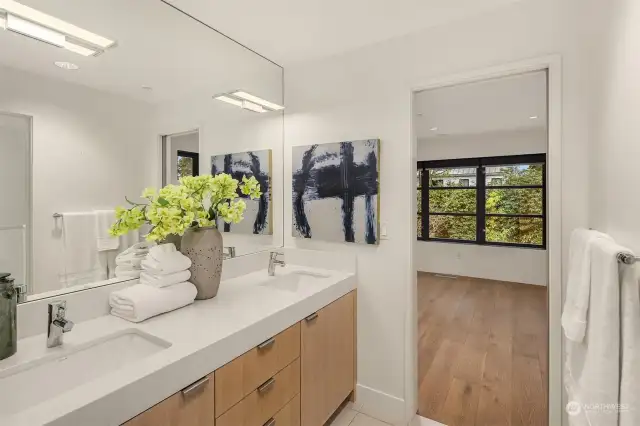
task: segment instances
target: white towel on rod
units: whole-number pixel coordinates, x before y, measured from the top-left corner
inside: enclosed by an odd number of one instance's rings
[[[111,293],[109,297],[109,303],[111,307],[111,314],[133,322],[141,322],[148,318],[181,308],[192,303],[195,299],[197,292],[196,286],[189,282],[181,283],[162,288],[157,288],[152,286],[140,284],[136,285]]]
[[[116,222],[114,210],[94,210],[95,218],[95,222],[97,241],[97,247],[98,251],[104,251],[117,250],[120,246],[120,238],[109,235],[109,230],[112,224]]]
[[[600,238],[611,239],[611,237],[597,231],[582,229],[575,229],[571,236],[569,252],[569,268],[565,302],[562,315],[562,326],[567,339],[577,342],[581,342],[585,335],[591,283],[591,267],[590,248],[593,241]]]
[[[95,216],[93,212],[70,212],[64,214],[62,218],[63,247],[62,254],[63,260],[59,273],[60,281],[68,287],[107,279],[107,273],[106,262],[102,261],[96,245],[96,237]]]
[[[618,411],[614,408],[619,402],[620,378],[620,279],[617,253],[624,249],[609,238],[594,238],[590,244],[590,292],[584,339],[578,342],[568,338],[566,347],[565,382],[569,400],[579,404],[581,411],[576,415],[569,416],[569,425],[574,426],[613,426],[618,424]]]
[[[620,411],[620,426],[640,426],[640,300],[637,271],[635,267],[621,264],[621,349],[622,353],[621,360]]]

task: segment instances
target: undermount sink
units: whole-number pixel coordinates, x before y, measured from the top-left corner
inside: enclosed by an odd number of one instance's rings
[[[296,292],[300,284],[305,282],[308,283],[312,283],[317,280],[322,279],[329,278],[331,275],[313,271],[301,270],[288,270],[286,268],[282,269],[276,270],[276,275],[263,284],[266,286],[290,292]]]
[[[170,343],[151,335],[135,329],[128,329],[79,345],[68,348],[62,347],[60,352],[23,364],[8,369],[0,373],[0,398],[3,415],[12,414],[41,403],[116,370],[128,364],[142,359],[170,347]]]

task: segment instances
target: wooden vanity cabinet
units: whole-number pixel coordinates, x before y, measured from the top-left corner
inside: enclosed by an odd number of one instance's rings
[[[322,426],[340,406],[355,390],[356,316],[356,295],[353,291],[240,356],[214,372],[127,422],[124,426],[262,426],[276,424],[280,426]]]
[[[303,320],[301,326],[301,425],[306,426],[322,426],[354,390],[355,384],[355,292],[351,292]]]
[[[210,374],[189,386],[134,418],[123,424],[126,426],[214,426],[215,418],[214,405],[214,375]]]

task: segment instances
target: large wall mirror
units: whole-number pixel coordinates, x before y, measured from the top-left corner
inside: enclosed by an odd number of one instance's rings
[[[181,176],[228,173],[237,178],[255,176],[260,182],[263,196],[256,200],[248,200],[243,222],[235,224],[217,223],[227,247],[237,256],[282,246],[283,110],[283,72],[282,68],[187,15],[169,3],[156,0],[25,0],[0,2],[0,176],[3,202],[0,211],[0,272],[10,272],[17,283],[26,285],[29,300],[133,278],[116,274],[116,257],[145,238],[145,229],[118,238],[118,243],[101,244],[111,212],[128,201],[139,202],[143,189],[178,183]]]

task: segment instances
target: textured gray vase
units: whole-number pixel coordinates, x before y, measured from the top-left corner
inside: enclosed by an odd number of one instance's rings
[[[221,233],[214,227],[202,227],[200,228],[192,228],[186,231],[182,238],[181,247],[180,251],[191,260],[192,264],[190,269],[191,275],[190,281],[196,286],[197,290],[196,300],[209,299],[216,296],[220,283],[222,270],[223,256],[223,241]]]

